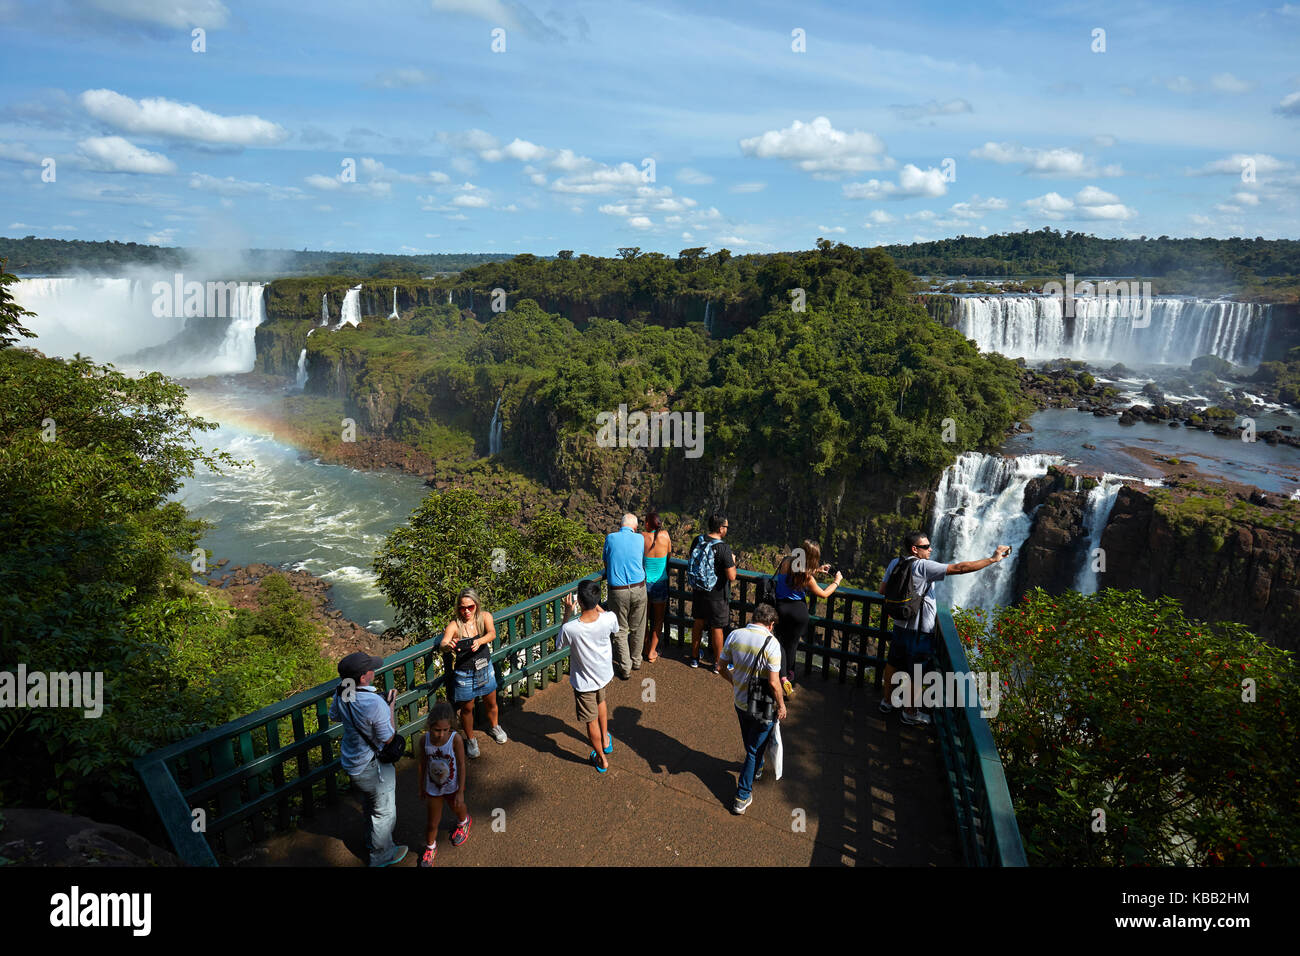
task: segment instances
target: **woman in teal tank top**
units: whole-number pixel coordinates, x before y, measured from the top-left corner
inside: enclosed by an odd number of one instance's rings
[[[671,538],[662,528],[662,523],[656,511],[646,514],[645,523],[646,532],[641,533],[645,542],[644,563],[646,583],[651,612],[647,617],[647,645],[646,662],[654,662],[658,657],[657,646],[665,618],[668,595],[667,563],[671,550]]]

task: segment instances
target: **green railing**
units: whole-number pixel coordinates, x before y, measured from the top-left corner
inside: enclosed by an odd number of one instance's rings
[[[339,683],[333,680],[227,724],[138,758],[136,766],[178,855],[189,865],[217,865],[218,856],[234,858],[274,831],[291,829],[337,796],[346,779],[338,760],[342,726],[329,720],[328,708]],[[969,865],[1024,865],[1024,855],[1000,760],[977,703],[934,714],[964,856]],[[868,670],[880,691],[888,631],[880,593],[840,587],[828,600],[811,600],[811,627],[803,648],[802,674],[864,687]],[[491,656],[498,671],[499,697],[508,700],[528,695],[563,677],[568,650],[556,651],[554,641],[563,617],[561,598],[575,588],[577,580],[494,614],[498,636]],[[376,687],[398,690],[395,706],[400,733],[408,736],[421,729],[430,697],[444,696],[441,657],[432,639],[390,656],[376,674]],[[690,642],[691,618],[684,560],[669,561],[669,600],[662,639],[666,644]],[[967,662],[946,607],[940,609],[939,667],[965,674]],[[740,570],[732,590],[733,624],[745,620],[755,605],[761,575]]]

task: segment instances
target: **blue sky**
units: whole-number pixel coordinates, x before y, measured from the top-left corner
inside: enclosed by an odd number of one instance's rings
[[[197,0],[0,0],[5,81],[0,96],[0,234],[152,242],[170,245],[406,252],[502,251],[552,254],[561,247],[604,256],[627,244],[671,254],[691,245],[754,252],[810,247],[819,236],[864,246],[1051,226],[1103,235],[1297,237],[1300,206],[1300,4],[1099,2],[1008,4],[647,3],[528,0],[369,0],[363,3]]]

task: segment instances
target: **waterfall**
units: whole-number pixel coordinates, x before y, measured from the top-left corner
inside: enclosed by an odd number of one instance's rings
[[[393,293],[393,310],[389,318],[392,319],[400,319],[397,306],[397,288],[394,286]]]
[[[328,326],[329,322],[328,294],[323,292],[322,297],[321,320],[319,324],[320,327]]]
[[[935,497],[933,526],[930,530],[933,560],[947,564],[990,557],[998,545],[1012,545],[1012,555],[999,564],[982,571],[949,578],[944,584],[947,602],[954,607],[980,606],[986,608],[1014,602],[1015,565],[1032,526],[1032,516],[1023,512],[1024,492],[1030,479],[1045,475],[1049,466],[1064,461],[1053,455],[1028,455],[1012,458],[966,451],[943,474]]]
[[[713,329],[711,314],[711,302],[707,301],[704,314],[704,324],[706,332],[712,335]]]
[[[453,298],[453,293],[451,289],[447,289],[447,304],[452,304]]]
[[[1124,480],[1121,476],[1105,474],[1095,487],[1088,492],[1084,513],[1084,526],[1087,533],[1087,542],[1084,555],[1084,563],[1075,580],[1074,589],[1083,594],[1094,594],[1098,588],[1098,572],[1093,570],[1093,553],[1100,545],[1101,538]]]
[[[489,428],[489,455],[499,455],[501,451],[503,426],[500,420],[499,413],[502,397],[499,396],[496,402],[492,419]]]
[[[185,317],[190,301],[189,293],[174,291],[173,275],[165,275],[156,284],[149,280],[85,276],[21,279],[10,287],[17,304],[37,314],[23,321],[38,337],[19,342],[51,356],[72,357],[77,351],[99,362],[113,362],[124,370],[146,370],[181,376],[250,372],[255,362],[254,330],[264,320],[263,285],[256,282],[220,283],[218,292],[205,290],[198,312]]]
[[[983,351],[997,351],[1009,357],[1039,362],[1064,357],[1102,363],[1117,361],[1185,365],[1200,355],[1213,354],[1242,366],[1255,366],[1266,356],[1272,322],[1271,306],[1221,299],[1151,296],[1149,326],[1134,326],[1146,321],[1143,305],[1136,299],[1101,295],[1074,299],[1074,317],[1066,317],[1064,299],[1049,295],[975,295],[955,297],[956,326]]]
[[[297,367],[296,384],[299,389],[305,389],[308,379],[308,373],[306,365],[307,353],[307,349],[303,348],[300,353]]]
[[[347,325],[359,327],[361,320],[360,303],[359,299],[362,286],[360,284],[348,290],[345,296],[341,308],[340,322],[333,329],[338,330]]]

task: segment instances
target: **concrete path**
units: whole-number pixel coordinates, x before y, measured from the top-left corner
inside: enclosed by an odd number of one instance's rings
[[[786,753],[783,779],[773,780],[770,767],[755,787],[753,803],[742,817],[729,813],[744,752],[728,683],[705,668],[691,669],[676,648],[626,681],[614,680],[609,691],[610,729],[615,741],[609,773],[599,775],[586,760],[591,748],[577,719],[568,679],[500,711],[510,742],[499,746],[478,730],[481,758],[470,761],[467,800],[473,820],[472,836],[461,848],[452,847],[445,831],[439,836],[437,866],[657,866],[958,865],[962,863],[934,731],[907,727],[877,712],[878,695],[813,676],[798,687],[782,729]],[[242,865],[359,866],[365,862],[365,824],[359,799],[350,793],[295,831],[269,839],[241,861]],[[397,841],[412,847],[402,866],[414,866],[424,845],[425,809],[417,794],[418,764],[409,757],[399,763]],[[452,824],[450,808],[444,810],[444,827]]]

